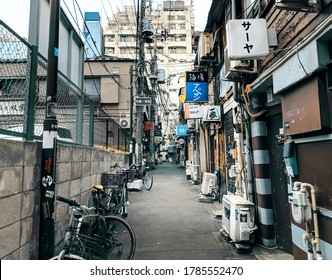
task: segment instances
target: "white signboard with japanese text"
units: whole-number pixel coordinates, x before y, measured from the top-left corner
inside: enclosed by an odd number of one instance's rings
[[[203,109],[203,121],[206,122],[217,122],[221,120],[221,113],[220,106],[204,106]]]
[[[203,105],[196,105],[185,103],[184,106],[184,118],[187,119],[202,119],[203,117],[203,109],[202,111]]]
[[[229,49],[229,59],[232,60],[253,59],[257,59],[265,57],[269,51],[268,37],[266,20],[261,18],[259,19],[244,19],[230,20],[227,22],[226,29],[227,40]]]

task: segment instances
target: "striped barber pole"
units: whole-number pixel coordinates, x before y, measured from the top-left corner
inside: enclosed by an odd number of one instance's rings
[[[269,163],[270,165],[268,146],[266,121],[263,116],[258,118],[254,118],[251,125],[253,156],[254,166],[256,200],[257,212],[257,224],[259,236],[259,239],[264,246],[270,247],[274,247],[276,244],[272,199],[272,190]]]

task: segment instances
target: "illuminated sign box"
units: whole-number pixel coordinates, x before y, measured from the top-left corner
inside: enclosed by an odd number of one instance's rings
[[[233,60],[250,59],[257,59],[265,57],[269,52],[268,36],[266,20],[261,18],[259,19],[244,19],[230,20],[227,22],[226,29],[227,42],[229,47],[229,59]]]
[[[186,102],[207,102],[208,100],[208,73],[206,72],[186,72]]]
[[[183,136],[188,134],[188,126],[176,126],[176,135],[179,136]]]

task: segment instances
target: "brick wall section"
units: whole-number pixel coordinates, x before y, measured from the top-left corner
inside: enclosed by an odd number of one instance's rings
[[[25,142],[0,139],[0,238],[1,242],[0,249],[0,259],[29,260],[38,258],[39,214],[39,204],[40,200],[39,193],[41,158],[41,142]],[[96,184],[100,184],[101,176],[102,173],[110,170],[110,165],[117,163],[123,166],[125,163],[125,156],[121,153],[86,147],[66,145],[58,145],[57,152],[57,161],[56,168],[57,172],[56,181],[56,193],[60,195],[73,198],[82,203],[86,203],[89,197],[91,187]],[[64,235],[64,230],[68,216],[68,206],[59,203],[56,207],[56,236],[55,240],[56,244],[61,241]]]

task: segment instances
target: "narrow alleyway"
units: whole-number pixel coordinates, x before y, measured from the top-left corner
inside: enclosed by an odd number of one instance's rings
[[[231,243],[226,241],[220,236],[219,231],[221,227],[221,221],[214,218],[213,212],[221,209],[220,203],[203,203],[198,201],[198,196],[200,189],[200,185],[192,185],[190,181],[186,180],[185,170],[180,170],[178,166],[172,163],[164,163],[157,166],[157,169],[153,171],[154,179],[154,184],[152,189],[148,191],[143,188],[141,191],[132,191],[129,193],[130,201],[128,221],[133,227],[136,234],[137,242],[137,246],[134,260],[141,260],[147,259],[156,260],[231,260],[242,259],[246,260],[265,259],[292,259],[292,256],[285,254],[281,251],[277,250],[266,250],[255,246],[251,254],[239,254]]]

